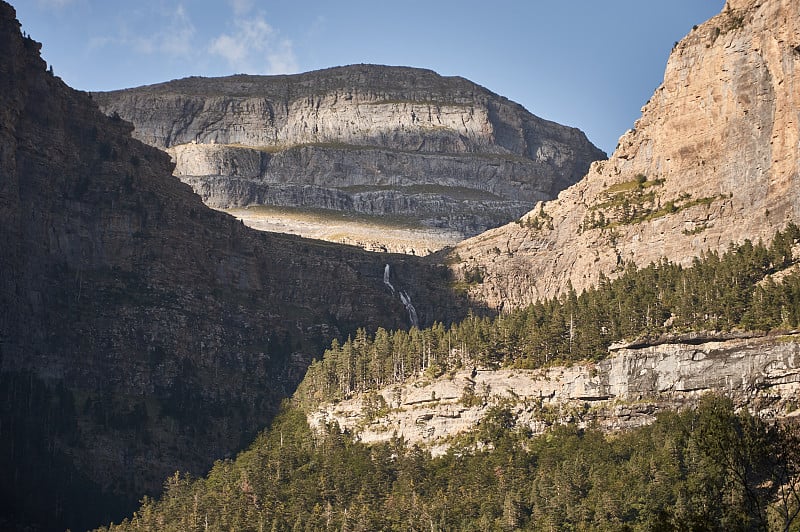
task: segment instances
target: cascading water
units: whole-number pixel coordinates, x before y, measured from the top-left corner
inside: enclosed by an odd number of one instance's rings
[[[391,265],[387,264],[385,265],[383,281],[386,286],[390,288],[393,294],[397,293],[396,292],[394,288],[389,279],[390,279],[390,266]]]
[[[419,327],[418,317],[415,309],[411,302],[410,296],[406,293],[401,291],[400,294],[400,298],[407,311],[408,311],[409,317],[412,327]]]
[[[411,326],[419,328],[419,323],[417,313],[411,301],[411,297],[405,291],[400,291],[399,296],[401,301],[408,313]],[[398,293],[390,281],[390,264],[385,264],[383,282],[392,291],[392,295]]]

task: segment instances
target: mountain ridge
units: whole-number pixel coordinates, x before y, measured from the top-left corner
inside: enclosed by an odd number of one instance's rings
[[[194,187],[208,205],[221,209],[255,205],[321,208],[379,216],[400,215],[417,219],[422,227],[440,228],[472,235],[518,217],[540,199],[551,199],[558,191],[582,177],[591,161],[605,157],[580,131],[539,118],[513,102],[463,78],[441,76],[430,70],[372,65],[352,65],[293,75],[267,76],[238,75],[222,78],[186,78],[156,85],[92,95],[108,115],[117,114],[135,125],[137,138],[167,151],[177,163],[176,175]],[[491,202],[458,194],[464,189],[497,197]],[[436,193],[413,191],[413,187],[438,185]]]

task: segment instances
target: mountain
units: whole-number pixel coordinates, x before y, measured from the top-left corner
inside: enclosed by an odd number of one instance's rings
[[[117,115],[135,125],[134,137],[168,152],[176,162],[175,174],[194,188],[212,208],[226,208],[260,205],[334,210],[383,217],[399,217],[407,224],[470,236],[517,218],[540,200],[550,199],[584,175],[592,161],[606,158],[579,130],[541,119],[518,105],[460,77],[443,77],[429,70],[371,65],[353,65],[295,75],[210,78],[193,77],[155,85],[92,95],[107,114]]]
[[[234,453],[272,418],[281,400],[291,394],[313,356],[335,338],[343,339],[360,327],[401,328],[464,316],[464,304],[448,292],[448,270],[413,257],[364,253],[361,249],[250,230],[232,217],[207,208],[191,188],[172,176],[174,167],[167,154],[130,137],[133,126],[117,117],[105,117],[89,94],[72,90],[45,68],[37,42],[22,35],[13,7],[0,1],[0,218],[0,471],[0,528],[84,529],[130,512],[143,493],[158,493],[164,478],[176,470],[204,473],[215,459]]]
[[[800,4],[787,0],[731,0],[719,15],[696,27],[674,47],[667,64],[663,82],[642,109],[641,118],[622,137],[610,160],[594,163],[584,179],[559,194],[556,200],[542,203],[518,221],[463,242],[453,250],[448,260],[459,277],[471,282],[470,295],[496,308],[520,307],[535,300],[564,291],[570,282],[576,290],[597,284],[600,274],[616,276],[628,260],[642,266],[663,257],[687,265],[704,250],[724,250],[734,241],[767,239],[790,221],[800,221],[800,123],[797,118],[800,101],[796,72],[800,65]]]
[[[492,319],[471,316],[454,326],[358,334],[311,365],[290,406],[237,460],[217,463],[205,480],[173,476],[161,501],[145,500],[139,512],[111,530],[186,529],[204,524],[221,528],[501,530],[537,529],[746,530],[795,529],[800,507],[797,415],[800,350],[800,231],[797,224],[798,134],[794,72],[798,59],[798,6],[786,0],[730,1],[723,11],[675,46],[663,83],[609,161],[594,164],[585,179],[515,222],[472,239],[434,258],[448,263],[472,297],[504,311]],[[627,429],[608,437],[601,430]]]

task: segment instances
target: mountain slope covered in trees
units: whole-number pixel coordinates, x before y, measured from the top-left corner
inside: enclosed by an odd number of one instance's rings
[[[147,498],[134,516],[103,531],[277,530],[463,530],[467,531],[558,530],[795,530],[800,503],[797,488],[800,472],[799,439],[796,431],[768,424],[746,413],[735,413],[729,400],[709,396],[693,411],[661,414],[655,424],[610,438],[597,431],[562,428],[532,439],[515,425],[511,411],[496,409],[476,431],[462,437],[447,455],[436,458],[399,440],[367,447],[332,426],[323,434],[312,433],[302,412],[289,407],[237,460],[218,462],[206,478],[196,479],[177,473],[165,482],[165,493],[158,502]]]
[[[558,297],[538,301],[526,308],[490,318],[473,316],[448,328],[439,323],[427,329],[389,332],[380,328],[373,336],[362,328],[343,344],[335,343],[322,359],[312,363],[296,394],[303,403],[309,405],[336,400],[399,383],[422,374],[435,377],[462,367],[509,367],[535,369],[549,364],[601,359],[607,355],[610,344],[624,340],[646,343],[692,331],[724,331],[739,330],[767,332],[776,329],[790,330],[800,328],[800,274],[797,270],[800,232],[796,225],[790,224],[786,230],[777,232],[769,245],[746,241],[721,254],[711,251],[696,258],[691,267],[685,268],[665,259],[641,269],[631,262],[624,266],[619,278],[612,280],[602,277],[599,286],[578,293],[572,289]]]
[[[766,330],[800,327],[800,276],[794,251],[800,244],[800,230],[792,224],[768,245],[746,242],[721,255],[709,252],[687,269],[664,261],[640,270],[631,264],[620,278],[579,294],[572,292],[493,319],[470,318],[448,329],[438,324],[423,330],[366,335],[364,331],[327,351],[322,361],[314,363],[281,418],[234,461],[218,462],[206,478],[194,479],[177,474],[168,480],[161,500],[147,500],[133,517],[110,530],[191,530],[205,527],[284,530],[393,529],[428,530],[629,529],[789,530],[798,527],[800,464],[800,434],[795,424],[774,424],[743,411],[737,413],[730,399],[709,395],[681,413],[660,413],[655,424],[614,436],[566,425],[534,437],[526,424],[517,424],[519,410],[513,402],[492,408],[475,429],[453,438],[446,455],[437,457],[398,438],[367,446],[332,422],[320,432],[309,428],[305,412],[324,401],[334,401],[422,374],[432,379],[465,363],[489,366],[540,367],[553,361],[580,361],[604,356],[610,343],[625,338],[656,338],[668,333],[735,328]]]

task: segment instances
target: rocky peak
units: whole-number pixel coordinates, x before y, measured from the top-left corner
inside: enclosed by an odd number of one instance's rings
[[[559,194],[556,200],[540,204],[519,221],[460,244],[450,259],[462,276],[479,270],[482,282],[472,287],[473,295],[495,307],[523,305],[541,297],[555,295],[571,283],[577,290],[595,284],[601,272],[612,275],[628,260],[643,266],[662,257],[686,264],[705,250],[724,250],[732,241],[767,239],[788,222],[800,219],[800,126],[797,113],[800,103],[796,77],[800,61],[800,5],[788,0],[729,2],[723,12],[701,25],[675,46],[667,64],[664,80],[642,109],[642,116],[622,137],[610,160],[594,163],[583,180]]]
[[[462,78],[441,76],[429,70],[371,65],[353,65],[288,76],[233,76],[222,78],[188,78],[151,86],[93,95],[107,114],[116,114],[136,125],[135,137],[169,152],[176,164],[175,174],[190,185],[214,208],[228,208],[255,205],[329,209],[373,216],[399,216],[420,226],[439,228],[469,236],[519,217],[541,199],[550,199],[585,173],[590,162],[605,157],[580,131],[538,118],[516,104]]]
[[[760,3],[760,0],[727,0],[724,8],[724,12],[729,12],[732,10],[745,10],[755,5]]]

